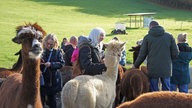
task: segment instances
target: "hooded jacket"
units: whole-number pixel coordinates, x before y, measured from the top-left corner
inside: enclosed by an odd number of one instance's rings
[[[172,61],[173,67],[173,74],[171,78],[171,84],[176,84],[180,85],[185,84],[189,84],[190,82],[189,64],[189,63],[192,59],[192,48],[190,47],[189,46],[187,43],[178,43],[178,45],[180,52],[178,57]]]
[[[85,70],[84,74],[89,75],[95,75],[100,74],[105,70],[106,70],[105,64],[100,62],[102,61],[101,60],[99,51],[95,46],[94,48],[91,44],[91,40],[89,38],[82,36],[78,38],[79,55],[79,57],[80,67]]]
[[[141,63],[145,60],[145,59],[147,55],[147,65],[148,73],[150,78],[159,78],[159,77],[163,78],[167,78],[171,76],[172,72],[172,59],[177,57],[179,53],[178,47],[177,46],[175,40],[171,34],[165,32],[165,30],[160,26],[155,26],[150,29],[148,33],[144,38],[141,47],[138,58],[137,59],[134,64],[136,68],[137,67],[138,68]]]

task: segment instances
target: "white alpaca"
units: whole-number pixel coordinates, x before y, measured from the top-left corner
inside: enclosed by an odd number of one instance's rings
[[[66,83],[67,84],[63,87],[61,96],[62,102],[62,107],[65,108],[112,108],[113,103],[115,98],[115,91],[116,85],[118,64],[120,59],[121,53],[122,50],[125,43],[121,43],[117,41],[112,40],[109,44],[106,44],[106,48],[105,60],[105,64],[107,68],[107,71],[100,75],[91,76],[87,75],[81,75],[73,79]]]

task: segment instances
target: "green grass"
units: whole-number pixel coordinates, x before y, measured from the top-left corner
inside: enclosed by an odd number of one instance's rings
[[[16,60],[17,60],[17,56],[13,56],[21,47],[21,45],[15,44],[11,40],[15,35],[15,27],[24,24],[25,22],[29,22],[33,23],[36,22],[44,28],[47,33],[55,33],[60,41],[61,41],[63,37],[69,37],[73,35],[79,36],[80,35],[88,35],[92,28],[97,27],[101,27],[105,29],[107,33],[107,36],[104,42],[108,42],[114,35],[110,34],[114,27],[116,22],[124,22],[128,27],[128,17],[123,15],[123,14],[139,12],[156,12],[157,14],[153,16],[155,20],[159,21],[162,26],[167,30],[165,31],[172,33],[176,37],[179,33],[183,32],[187,32],[189,35],[189,43],[192,47],[192,36],[191,38],[192,30],[192,12],[188,11],[172,9],[167,7],[164,7],[142,0],[83,0],[1,0],[0,5],[0,63],[0,67],[11,67]],[[131,48],[131,46],[135,46],[135,42],[139,39],[143,38],[149,29],[146,28],[136,28],[132,29],[127,29],[128,35],[117,35],[122,41],[126,41],[126,48],[127,50]],[[132,53],[127,51],[127,62],[132,64]]]

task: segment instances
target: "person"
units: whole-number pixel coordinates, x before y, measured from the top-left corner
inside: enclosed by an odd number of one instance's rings
[[[143,43],[142,43],[138,57],[133,65],[133,68],[138,68],[145,59],[147,56],[147,67],[150,84],[150,91],[159,91],[159,85],[158,87],[159,79],[160,79],[162,86],[162,90],[170,90],[170,77],[172,73],[171,71],[172,65],[172,59],[176,58],[178,56],[179,52],[179,51],[174,38],[172,35],[166,32],[165,31],[163,27],[158,24],[159,23],[155,21],[151,21],[149,27],[149,31],[147,35],[143,38]]]
[[[179,92],[189,93],[188,92],[188,85],[190,82],[190,81],[189,64],[192,59],[192,48],[188,45],[187,40],[187,35],[186,33],[182,33],[180,34],[179,34],[177,38],[178,44],[177,44],[179,48],[180,52],[178,57],[172,61],[172,63],[173,67],[172,70],[173,74],[172,72],[171,83],[171,91],[176,91],[178,87]]]
[[[81,36],[78,41],[79,55],[79,59],[78,57],[80,64],[81,69],[82,67],[83,73],[81,74],[89,75],[93,75],[102,74],[102,72],[106,70],[106,67],[102,60],[102,55],[103,57],[102,50],[103,47],[101,43],[105,37],[105,32],[102,28],[96,27],[98,28],[94,28],[90,33],[88,37],[82,36]]]
[[[122,51],[121,58],[119,62],[120,65],[125,66],[126,64],[126,53],[125,46]],[[116,37],[112,38],[118,41],[120,40]]]
[[[69,43],[67,43],[64,50],[63,50],[65,53],[64,58],[65,62],[65,66],[72,66],[71,57],[73,52],[77,45],[78,40],[76,36],[71,36],[70,39]]]
[[[67,38],[63,38],[63,39],[61,43],[61,49],[64,50],[67,43],[68,43],[68,39]]]
[[[40,68],[44,79],[45,84],[40,86],[41,92],[41,100],[43,105],[46,103],[49,107],[50,108],[56,108],[56,94],[61,91],[61,76],[57,69],[60,69],[64,64],[65,63],[63,57],[61,50],[58,49],[58,40],[56,36],[57,35],[52,34],[48,34],[43,41],[43,45],[44,51],[42,55]],[[47,102],[45,99],[45,97],[47,97]]]
[[[65,69],[63,73],[62,71],[62,75],[63,85],[64,87],[65,83],[69,81],[72,77],[72,64],[71,59],[73,52],[76,48],[78,40],[76,36],[71,36],[69,41],[70,42],[66,44],[64,51],[65,52],[64,56],[65,64]]]
[[[79,56],[79,49],[77,45],[77,47],[74,49],[74,50],[71,57],[72,67],[73,68],[72,77],[73,78],[82,74],[82,70],[80,66],[79,59],[78,60]],[[89,40],[86,38],[88,37],[83,36],[79,36],[78,39],[78,46],[79,44],[82,43],[86,43],[84,44],[89,43]]]

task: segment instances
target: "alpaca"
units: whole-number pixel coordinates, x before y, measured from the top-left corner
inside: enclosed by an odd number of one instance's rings
[[[17,73],[16,72],[20,73],[22,69],[22,59],[21,50],[16,53],[15,54],[15,55],[19,55],[19,57],[17,61],[13,66],[11,69],[1,68],[0,69],[0,78],[6,78],[13,73]]]
[[[91,76],[89,75],[82,75],[78,76],[71,80],[67,82],[65,86],[63,87],[61,95],[62,103],[62,107],[65,108],[112,108],[116,94],[115,93],[117,76],[118,66],[121,54],[121,52],[125,43],[118,42],[118,41],[113,40],[109,42],[111,43],[106,44],[105,60],[104,62],[107,68],[106,72],[100,75]]]
[[[136,42],[137,46],[130,47],[132,48],[128,50],[131,52],[133,52],[133,64],[135,62],[139,54],[139,53],[143,40],[139,39],[141,40],[139,40]]]
[[[6,79],[7,78],[0,78],[0,87],[2,84]]]
[[[121,81],[123,77],[125,70],[126,72],[126,67],[125,69],[122,65],[119,64],[118,67],[118,74],[116,82],[116,95],[115,99],[114,106],[118,106],[121,102],[123,99],[123,97],[121,93],[121,88],[120,87]]]
[[[179,92],[161,91],[159,92],[153,92],[145,93],[136,98],[136,99],[129,102],[124,102],[119,106],[115,108],[192,108],[192,94],[188,94]]]
[[[21,49],[22,57],[22,65],[23,69],[22,69],[21,73],[15,73],[11,75],[9,75],[7,79],[3,83],[0,88],[0,108],[42,108],[42,106],[40,96],[40,57],[43,51],[42,45],[41,42],[45,34],[46,34],[44,30],[36,23],[32,24],[30,23],[22,26],[18,26],[16,29],[16,37],[13,38],[12,41],[19,44],[22,44],[22,51]]]
[[[121,92],[124,97],[125,95],[126,100],[129,101],[134,99],[143,93],[145,93],[149,91],[149,83],[148,78],[144,72],[143,72],[139,69],[130,69],[125,72],[121,82]]]

